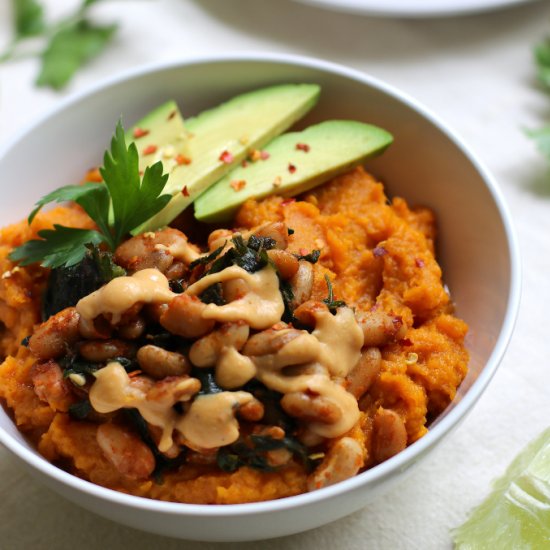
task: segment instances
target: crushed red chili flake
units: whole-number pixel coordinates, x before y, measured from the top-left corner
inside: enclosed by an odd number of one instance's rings
[[[244,180],[234,180],[230,182],[230,186],[237,192],[242,190],[246,185],[246,181]]]
[[[301,256],[306,256],[308,253],[309,252],[307,248],[301,248],[300,247],[299,252]]]
[[[310,151],[310,147],[308,144],[302,143],[297,143],[296,145],[296,149],[307,153],[308,152]]]
[[[373,255],[378,258],[384,256],[386,253],[387,255],[387,250],[382,247],[375,247],[372,251]]]
[[[397,342],[401,345],[405,347],[412,346],[413,344],[413,342],[408,338],[403,338],[405,339],[401,339]]]
[[[291,173],[292,174],[296,172],[296,166],[290,163],[289,162],[288,169],[289,173]]]
[[[143,155],[147,155],[154,154],[158,149],[159,148],[155,145],[150,145],[143,149],[142,153]]]
[[[225,150],[219,155],[219,160],[224,163],[229,164],[233,161],[234,157],[233,156],[229,151]]]
[[[191,159],[182,154],[178,154],[175,158],[176,163],[179,165],[187,165],[191,164]]]
[[[286,206],[295,202],[297,200],[294,198],[287,198],[281,202],[281,206]]]
[[[260,157],[262,160],[266,160],[270,158],[270,153],[266,151],[261,151],[260,153]]]
[[[182,192],[183,196],[188,197],[190,196],[190,194],[187,186],[185,186],[182,188]]]
[[[145,136],[149,134],[150,132],[149,130],[140,128],[141,127],[136,127],[133,131],[133,137],[136,139],[138,139]]]
[[[425,266],[425,261],[420,258],[415,258],[415,263],[418,268],[421,268]]]
[[[173,110],[169,115],[167,119],[168,120],[172,120],[176,115],[177,111],[175,110]]]
[[[137,376],[141,374],[143,372],[140,370],[135,370],[128,373],[128,377],[132,378]]]

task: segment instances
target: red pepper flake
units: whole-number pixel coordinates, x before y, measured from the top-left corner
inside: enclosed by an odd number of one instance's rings
[[[234,157],[233,156],[229,151],[225,150],[219,155],[219,160],[224,163],[229,164],[233,161]]]
[[[304,152],[307,153],[310,151],[310,147],[308,144],[302,143],[297,143],[296,146],[296,150],[299,150]]]
[[[157,151],[158,147],[155,145],[150,145],[143,149],[142,153],[144,156],[147,155],[153,154]]]
[[[420,258],[415,258],[415,263],[418,268],[423,268],[425,265],[425,261]]]
[[[143,372],[140,370],[135,370],[128,373],[128,375],[131,379],[132,378],[137,376],[141,374]]]
[[[281,206],[286,206],[295,202],[297,200],[294,198],[287,198],[281,202]]]
[[[301,248],[300,247],[299,252],[301,256],[305,256],[309,253],[307,248]]]
[[[185,186],[182,188],[182,192],[183,196],[188,197],[190,196],[190,194],[187,186]]]
[[[237,192],[242,190],[246,185],[246,181],[244,180],[234,180],[230,182],[230,186]]]
[[[248,166],[248,162],[245,158],[241,163],[242,168],[246,168]]]
[[[261,150],[260,155],[261,160],[266,160],[270,158],[270,153],[266,151],[262,151]]]
[[[289,173],[294,174],[296,171],[296,166],[290,163],[289,162],[288,169]]]
[[[413,344],[413,343],[409,338],[405,338],[398,341],[399,344],[405,347],[412,346]]]
[[[191,159],[182,154],[178,154],[175,158],[176,163],[179,165],[187,165],[191,164]]]
[[[138,139],[145,136],[149,134],[150,132],[149,130],[140,128],[141,127],[136,127],[133,131],[133,137],[136,139]]]
[[[172,120],[176,115],[177,111],[175,110],[173,110],[169,115],[167,119],[168,120]]]
[[[372,251],[373,254],[376,258],[384,256],[386,253],[387,255],[387,250],[382,247],[375,247]]]

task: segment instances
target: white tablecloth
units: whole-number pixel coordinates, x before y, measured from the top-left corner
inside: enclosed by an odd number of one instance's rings
[[[523,256],[524,282],[521,310],[513,339],[497,374],[481,400],[462,425],[401,484],[356,514],[311,532],[261,543],[230,544],[223,548],[310,549],[450,549],[449,529],[461,523],[469,510],[485,496],[492,478],[500,474],[520,449],[550,423],[550,324],[544,308],[550,305],[550,169],[524,135],[523,129],[540,125],[546,115],[550,122],[550,99],[536,89],[531,54],[532,45],[550,31],[550,4],[545,0],[498,12],[464,18],[416,21],[375,19],[327,12],[297,4],[289,0],[130,0],[106,2],[95,9],[100,19],[121,21],[115,45],[81,72],[67,90],[61,94],[32,86],[39,64],[34,60],[0,66],[0,146],[27,124],[71,94],[124,69],[156,61],[179,59],[198,54],[234,51],[290,52],[325,58],[365,71],[398,87],[422,101],[459,132],[497,177],[513,214]],[[182,542],[143,533],[111,523],[77,507],[38,484],[0,449],[0,550],[91,548],[127,549],[163,548],[214,549],[220,544]],[[0,44],[7,43],[10,31],[8,1],[0,3]],[[53,16],[75,4],[66,0],[50,0],[45,2]]]

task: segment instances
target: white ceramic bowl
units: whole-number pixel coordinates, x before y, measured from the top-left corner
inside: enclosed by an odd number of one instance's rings
[[[69,499],[98,514],[133,527],[180,538],[219,541],[251,540],[292,534],[325,524],[359,509],[400,478],[460,422],[481,395],[495,371],[510,338],[519,303],[520,274],[517,247],[507,211],[496,182],[458,138],[424,107],[396,90],[364,74],[323,61],[282,55],[237,55],[187,61],[148,68],[120,76],[70,100],[15,138],[0,154],[0,218],[3,224],[25,217],[36,199],[59,186],[79,181],[84,170],[99,163],[121,112],[128,124],[168,98],[175,98],[186,116],[243,91],[274,83],[293,82],[317,82],[323,87],[320,103],[301,125],[330,118],[350,118],[377,124],[393,133],[396,143],[381,157],[371,162],[368,168],[384,180],[389,194],[404,196],[409,203],[427,205],[436,210],[439,226],[439,257],[459,315],[471,326],[467,342],[471,353],[470,371],[454,403],[438,418],[427,435],[395,457],[354,478],[328,488],[295,497],[255,504],[212,506],[165,503],[118,493],[76,478],[45,461],[19,432],[7,414],[0,408],[0,440],[38,479]]]

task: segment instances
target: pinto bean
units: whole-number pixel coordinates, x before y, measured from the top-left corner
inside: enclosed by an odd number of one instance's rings
[[[296,329],[289,329],[279,330],[269,329],[258,333],[249,338],[243,349],[243,354],[250,356],[258,356],[275,354],[287,344],[296,338],[304,334],[304,332]]]
[[[66,354],[69,350],[78,340],[80,336],[79,329],[79,322],[80,316],[74,307],[69,307],[57,313],[39,326],[29,340],[29,349],[34,356],[43,361],[58,358]]]
[[[142,371],[156,379],[161,379],[171,376],[181,376],[189,373],[191,369],[191,365],[188,359],[182,354],[166,350],[160,347],[153,345],[145,345],[138,350],[137,355],[138,362]]]
[[[301,392],[292,392],[284,395],[280,402],[282,408],[291,416],[312,422],[320,422],[328,424],[334,423],[340,420],[342,416],[342,411],[336,404],[322,396],[309,394]]]
[[[99,363],[107,361],[116,357],[124,357],[133,356],[135,352],[134,346],[121,340],[115,339],[109,339],[107,340],[92,340],[81,343],[79,347],[79,354],[86,360]]]
[[[215,321],[210,319],[203,319],[202,314],[207,306],[196,297],[185,294],[181,294],[172,299],[167,308],[161,315],[160,320],[161,325],[172,333],[187,338],[198,338],[203,336],[209,332],[214,328]]]
[[[273,239],[276,244],[276,248],[283,250],[287,248],[288,244],[288,228],[284,222],[274,222],[263,225],[254,230],[250,233],[259,237],[267,237]]]
[[[120,474],[131,479],[139,480],[148,478],[154,470],[155,466],[155,459],[153,453],[145,443],[138,437],[124,428],[111,423],[106,423],[98,426],[96,437],[97,442],[104,456],[116,469]]]
[[[353,394],[355,398],[359,400],[368,390],[373,383],[380,372],[381,364],[381,354],[379,349],[374,347],[363,350],[359,361],[346,378],[346,388],[349,393]]]
[[[407,434],[405,425],[401,417],[396,412],[389,409],[379,408],[374,417],[373,424],[373,457],[376,463],[382,462],[390,458],[405,449],[407,444]]]
[[[69,382],[64,379],[61,367],[55,361],[51,360],[50,361],[33,365],[30,372],[31,379],[35,393],[40,400],[49,404],[55,410],[66,411],[71,395],[71,390]]]
[[[308,478],[307,483],[309,491],[320,489],[350,478],[356,475],[362,466],[364,461],[362,448],[358,442],[349,437],[341,437],[328,451],[323,461],[313,473]]]
[[[314,277],[312,264],[303,259],[298,262],[298,268],[294,275],[290,279],[290,284],[293,290],[294,298],[291,305],[296,308],[305,302],[310,299],[313,287]]]
[[[364,345],[371,347],[375,346],[380,347],[404,337],[407,329],[403,322],[401,317],[389,314],[381,310],[371,310],[371,311],[357,314],[356,319],[363,331],[364,337]]]
[[[284,280],[290,280],[298,272],[299,266],[299,262],[295,256],[286,250],[276,249],[267,250],[267,254],[269,258],[275,265],[281,276]]]
[[[218,329],[196,341],[191,347],[189,353],[189,357],[192,363],[199,367],[211,367],[215,366],[224,347],[233,347],[239,351],[245,344],[249,335],[249,326],[241,321],[233,323],[225,323]]]

